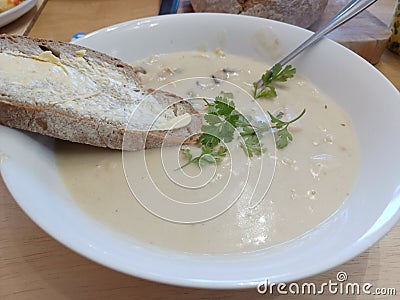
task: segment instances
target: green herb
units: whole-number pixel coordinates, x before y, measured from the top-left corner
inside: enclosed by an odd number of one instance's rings
[[[276,89],[272,84],[275,82],[286,82],[288,79],[293,77],[296,73],[296,69],[290,65],[286,65],[284,69],[281,64],[275,64],[271,69],[266,71],[258,82],[253,82],[254,92],[254,99],[263,98],[272,98],[277,96]]]
[[[228,143],[234,140],[235,131],[237,131],[243,140],[240,144],[246,155],[250,157],[261,155],[264,150],[259,138],[262,134],[271,130],[271,128],[278,129],[277,134],[276,146],[280,149],[286,147],[293,138],[291,134],[288,130],[288,126],[304,116],[305,110],[297,117],[290,121],[282,121],[283,113],[281,112],[274,116],[269,112],[268,113],[271,119],[272,127],[267,123],[260,121],[255,124],[251,123],[251,117],[242,115],[236,110],[234,102],[228,99],[228,93],[223,93],[223,96],[217,96],[213,102],[205,101],[208,108],[208,113],[203,117],[207,123],[201,127],[202,133],[199,140],[201,145],[201,152],[199,156],[194,157],[190,150],[186,148],[181,150],[188,162],[179,168],[183,168],[191,164],[195,164],[198,166],[209,164],[220,163],[227,154],[228,148],[220,145],[221,142]]]
[[[183,168],[191,164],[195,164],[199,166],[207,164],[220,163],[224,157],[225,157],[227,152],[227,148],[223,146],[220,146],[216,151],[213,147],[203,146],[202,145],[201,151],[202,151],[200,155],[196,157],[193,158],[193,156],[190,151],[190,149],[181,149],[181,151],[184,155],[188,162],[179,168]]]
[[[208,124],[201,127],[202,133],[200,137],[201,150],[201,154],[194,158],[189,149],[181,149],[188,162],[180,168],[182,168],[190,164],[200,165],[218,163],[226,156],[227,150],[226,146],[219,146],[216,150],[216,148],[221,142],[230,143],[234,138],[234,134],[237,124],[241,119],[241,115],[236,111],[234,102],[228,99],[233,97],[233,94],[229,93],[222,93],[223,96],[216,97],[214,101],[210,102],[204,99],[208,108],[208,113],[203,117]]]
[[[235,105],[233,101],[229,100],[225,97],[217,96],[214,102],[206,102],[208,107],[208,114],[205,115],[204,118],[208,125],[203,125],[201,129],[203,133],[200,138],[201,144],[206,146],[213,147],[217,145],[221,140],[227,143],[233,141],[236,124],[239,120],[241,115],[235,110]]]
[[[207,103],[208,109],[208,113],[211,114],[228,117],[235,109],[235,105],[233,101],[232,100],[228,100],[228,97],[222,96],[216,96],[215,101],[210,103],[210,102]]]
[[[221,96],[217,96],[212,103],[204,99],[208,108],[208,113],[203,117],[207,123],[201,127],[202,133],[200,137],[201,155],[194,157],[189,149],[181,149],[188,162],[180,168],[182,168],[190,164],[203,165],[209,163],[218,163],[222,161],[222,158],[226,156],[227,150],[226,146],[220,146],[216,149],[221,142],[228,143],[233,141],[234,137],[235,131],[239,131],[242,136],[246,137],[242,147],[247,155],[251,156],[257,153],[261,154],[261,144],[258,139],[257,134],[266,130],[265,125],[260,123],[258,127],[253,127],[250,123],[249,119],[238,112],[233,101],[228,99],[233,99],[233,94],[223,92]]]
[[[253,135],[247,136],[244,140],[244,142],[241,142],[241,146],[245,152],[248,157],[253,157],[253,155],[255,155],[260,156],[263,152],[262,145],[257,135],[255,134]]]
[[[276,133],[277,137],[276,144],[277,148],[280,149],[284,148],[288,145],[289,141],[293,141],[293,137],[292,135],[288,130],[288,126],[293,123],[297,121],[299,119],[305,114],[306,110],[304,109],[297,117],[289,121],[282,121],[281,118],[284,115],[280,113],[279,112],[277,116],[273,116],[269,111],[268,113],[271,119],[271,123],[275,125],[271,127],[278,130]]]
[[[200,138],[200,144],[215,147],[221,141],[228,143],[233,140],[235,131],[238,131],[242,137],[246,137],[245,141],[243,145],[248,145],[251,149],[256,143],[261,150],[261,146],[257,135],[270,129],[266,123],[260,121],[255,127],[250,123],[251,117],[246,117],[241,114],[235,109],[235,105],[233,101],[227,99],[228,93],[224,93],[223,96],[216,97],[214,102],[212,103],[207,102],[208,108],[208,113],[204,117],[208,125],[203,125],[202,128],[203,133]],[[254,153],[261,153],[261,151],[251,150],[247,150],[243,148],[248,155]]]
[[[241,146],[247,156],[252,157],[254,154],[258,156],[262,154],[264,151],[262,143],[260,141],[260,137],[263,133],[268,131],[271,129],[268,123],[260,121],[255,125],[253,125],[248,122],[246,126],[242,126],[240,134],[244,139],[244,142],[241,142]],[[246,120],[251,120],[248,116]]]
[[[268,123],[260,121],[258,123],[254,125],[250,124],[249,121],[247,121],[248,123],[241,126],[242,127],[242,131],[240,133],[241,136],[243,137],[256,134],[261,134],[270,130],[270,125],[269,127]],[[251,117],[248,116],[246,119],[247,120],[251,120]]]

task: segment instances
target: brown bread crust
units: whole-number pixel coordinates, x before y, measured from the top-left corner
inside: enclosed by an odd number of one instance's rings
[[[244,0],[191,0],[191,3],[195,12],[218,12],[236,14],[242,14],[266,18],[291,24],[306,28],[310,27],[322,14],[329,0]]]
[[[181,114],[185,112],[192,114],[192,121],[187,127],[175,129],[168,132],[160,130],[147,132],[131,129],[127,130],[128,120],[125,124],[121,123],[88,117],[87,114],[58,108],[50,104],[51,98],[45,103],[36,104],[14,97],[13,93],[3,88],[0,92],[0,124],[11,127],[26,130],[69,141],[107,148],[133,151],[156,147],[176,145],[183,143],[195,143],[202,124],[201,117],[192,106],[176,95],[160,91],[143,91],[143,101],[146,101],[146,97],[150,92],[164,107],[171,106]],[[63,42],[17,36],[0,35],[0,53],[6,51],[17,51],[29,55],[38,55],[44,51],[51,51],[56,56],[75,56],[76,51],[85,50],[87,55],[94,62],[106,62],[132,81],[136,89],[142,89],[140,82],[131,66],[117,59],[102,53],[79,46]],[[26,90],[27,95],[31,92]],[[112,95],[117,97],[120,95]]]

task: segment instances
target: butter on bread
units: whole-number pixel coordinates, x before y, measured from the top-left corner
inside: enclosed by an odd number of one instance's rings
[[[118,59],[99,52],[70,43],[2,34],[0,38],[0,125],[26,130],[69,141],[114,149],[121,149],[133,151],[145,148],[151,148],[195,142],[202,123],[200,116],[192,106],[176,95],[160,91],[144,90],[132,67]],[[181,125],[168,129],[169,124],[173,124],[176,118]]]

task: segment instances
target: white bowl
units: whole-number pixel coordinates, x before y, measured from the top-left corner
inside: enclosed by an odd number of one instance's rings
[[[400,142],[397,138],[400,126],[397,120],[400,113],[400,96],[398,91],[371,65],[347,49],[329,40],[324,40],[293,61],[299,73],[308,78],[342,107],[351,117],[358,139],[360,151],[360,170],[351,195],[334,215],[320,226],[299,238],[257,252],[221,255],[206,255],[179,253],[128,241],[118,234],[97,224],[88,217],[71,201],[55,166],[52,139],[42,138],[0,126],[0,150],[9,157],[1,163],[1,171],[8,188],[24,211],[49,234],[71,249],[101,264],[128,274],[160,282],[186,286],[208,288],[243,288],[253,286],[267,278],[271,282],[293,281],[320,273],[343,263],[361,253],[385,235],[400,218]],[[76,43],[116,56],[129,63],[152,54],[196,49],[200,46],[210,49],[221,47],[231,53],[255,57],[272,64],[282,55],[288,52],[309,36],[310,32],[293,26],[268,20],[244,16],[215,14],[184,14],[148,18],[111,26],[88,35]],[[255,40],[260,30],[279,38],[279,45],[267,52],[259,52]]]
[[[4,12],[0,13],[0,27],[2,27],[10,23],[19,18],[25,14],[29,11],[37,4],[37,0],[25,0],[25,1],[18,5]]]

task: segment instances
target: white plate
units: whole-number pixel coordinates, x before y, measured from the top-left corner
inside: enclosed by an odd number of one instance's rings
[[[0,13],[0,27],[2,27],[12,22],[20,17],[26,13],[30,10],[37,4],[37,0],[25,0],[25,1],[9,10],[6,11],[2,13]]]
[[[160,282],[186,286],[213,288],[241,288],[254,286],[265,279],[276,282],[288,282],[320,273],[343,263],[364,251],[387,233],[400,218],[400,141],[397,137],[400,130],[400,125],[397,120],[400,113],[400,93],[375,68],[347,49],[329,40],[324,40],[292,62],[300,72],[336,101],[351,116],[360,146],[360,172],[351,195],[334,215],[321,226],[298,239],[257,252],[225,255],[203,255],[174,252],[128,241],[118,234],[97,224],[84,214],[71,200],[55,167],[52,139],[44,138],[0,126],[0,152],[4,152],[8,158],[1,163],[1,172],[10,191],[25,212],[48,233],[71,249],[99,263],[125,273]],[[310,35],[309,31],[277,22],[244,16],[215,14],[183,14],[149,18],[112,26],[88,35],[77,43],[117,56],[128,62],[145,57],[151,54],[196,49],[200,46],[210,49],[221,47],[232,53],[257,57],[271,64],[278,59],[270,53],[260,53],[254,47],[254,38],[258,31],[266,29],[279,38],[278,50],[282,54],[288,52]]]

